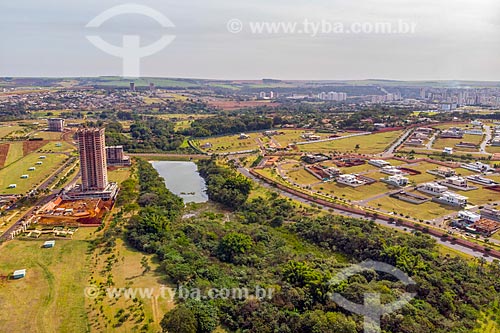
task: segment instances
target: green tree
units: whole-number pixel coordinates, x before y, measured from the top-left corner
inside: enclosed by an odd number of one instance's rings
[[[173,309],[165,314],[160,324],[163,332],[174,333],[197,333],[197,324],[196,319],[192,311],[184,305],[178,305]]]

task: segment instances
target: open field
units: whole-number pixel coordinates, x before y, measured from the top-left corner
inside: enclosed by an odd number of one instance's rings
[[[70,152],[76,150],[76,147],[67,142],[63,141],[57,142],[56,140],[55,142],[51,142],[47,144],[42,147],[41,148],[42,151],[57,152]],[[57,146],[60,145],[59,147]]]
[[[461,209],[455,207],[442,205],[432,202],[428,202],[418,205],[409,203],[393,198],[387,196],[370,202],[369,206],[376,208],[380,208],[389,212],[394,211],[398,214],[402,213],[404,216],[408,216],[424,220],[432,220],[447,215],[454,213],[452,212],[457,212]],[[420,196],[420,192],[417,192]]]
[[[85,298],[91,328],[90,332],[136,332],[141,328],[148,332],[158,332],[160,328],[159,324],[164,314],[174,306],[169,293],[161,291],[167,283],[157,271],[158,263],[154,261],[152,255],[146,255],[127,246],[122,239],[118,238],[115,245],[110,253],[104,253],[97,249],[91,255],[91,264],[89,285],[97,285],[108,282],[111,276],[113,283],[113,288],[108,290],[102,298]],[[114,294],[109,290],[134,287],[130,290],[149,290],[154,297],[148,297],[146,292],[142,297],[139,291],[136,295],[138,302],[134,302],[133,297],[128,297],[121,294]],[[147,260],[150,269],[146,273],[141,261]],[[120,319],[127,315],[131,317],[120,323]],[[141,322],[139,313],[143,313],[144,317]]]
[[[42,131],[35,133],[33,136],[33,138],[43,138],[43,140],[61,140],[63,133],[61,132],[53,132]]]
[[[391,132],[387,132],[361,136],[325,142],[315,143],[299,146],[300,150],[304,152],[326,153],[335,152],[356,152],[362,154],[376,154],[381,153],[402,134],[402,131],[395,131]],[[354,148],[359,144],[359,149]]]
[[[109,170],[108,171],[108,180],[111,182],[115,182],[119,184],[126,180],[130,177],[130,168],[128,167],[124,167],[114,168],[114,167]]]
[[[433,145],[433,148],[441,150],[445,148],[445,147],[449,147],[454,148],[454,150],[460,151],[471,152],[476,152],[480,149],[471,149],[459,147],[454,146],[459,143],[462,142],[468,142],[473,143],[478,145],[482,142],[483,138],[483,136],[466,134],[462,139],[446,139],[440,138],[436,139]]]
[[[333,134],[317,133],[313,132],[315,131],[299,130],[287,130],[283,129],[285,130],[278,130],[278,132],[284,132],[284,134],[281,134],[273,136],[273,139],[279,143],[284,147],[285,147],[289,144],[306,141],[305,139],[301,137],[302,134],[307,133],[315,133],[313,134],[321,137],[321,139],[325,139],[329,137],[329,136]]]
[[[300,184],[305,185],[309,185],[320,182],[320,180],[319,179],[315,177],[303,168],[302,169],[295,171],[288,172],[287,175],[291,180]]]
[[[203,149],[204,151],[212,153],[234,152],[238,151],[253,150],[260,148],[255,139],[261,134],[258,133],[247,134],[251,137],[247,139],[239,139],[239,134],[235,135],[216,137],[212,137],[207,139],[199,140],[194,140],[195,144],[198,143],[198,147],[200,147],[204,144],[208,143],[212,144],[212,148]]]
[[[88,267],[86,260],[86,254],[90,229],[80,229],[75,235],[75,240],[57,240],[54,249],[42,249],[43,240],[16,240],[6,243],[0,250],[0,274],[5,275],[12,273],[15,269],[27,269],[26,278],[18,280],[11,280],[0,282],[0,324],[3,331],[20,332],[86,332],[88,327],[87,318],[85,308],[84,289],[87,283]]]
[[[487,146],[486,150],[488,153],[497,154],[495,153],[500,153],[500,146]]]
[[[62,154],[47,154],[45,159],[39,159],[40,155],[41,154],[33,153],[0,170],[0,194],[22,194],[27,192],[32,189],[35,185],[40,183],[45,179],[59,167],[67,157]],[[17,184],[17,188],[11,189],[6,189],[11,184]],[[21,179],[21,175],[29,175],[29,179]],[[35,167],[36,171],[27,171],[31,167]],[[35,164],[40,161],[44,163],[41,165],[37,165]]]
[[[15,141],[17,142],[11,142],[9,146],[9,150],[7,156],[4,166],[7,166],[15,162],[20,159],[24,156],[23,149],[23,142],[19,141]]]
[[[322,193],[327,194],[333,197],[339,197],[337,198],[353,201],[357,201],[367,199],[375,196],[379,194],[385,193],[394,188],[392,188],[384,183],[380,182],[375,183],[371,185],[366,185],[356,188],[352,188],[352,187],[334,182],[329,182],[314,186],[313,189]]]
[[[15,126],[0,126],[0,138],[3,138],[14,132],[19,131],[24,129],[20,126],[17,126],[13,125]]]

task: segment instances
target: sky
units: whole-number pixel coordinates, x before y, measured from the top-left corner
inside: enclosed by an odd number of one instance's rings
[[[500,1],[496,0],[229,0],[139,0],[132,2],[113,0],[18,0],[14,1],[0,0],[0,76],[24,76],[39,77],[123,75],[123,59],[106,53],[92,44],[85,36],[97,35],[109,43],[121,47],[123,35],[139,35],[141,46],[146,46],[166,35],[175,36],[173,42],[155,54],[140,59],[140,75],[147,77],[171,77],[225,79],[259,79],[266,78],[308,80],[386,79],[405,80],[500,80]],[[125,14],[111,18],[98,27],[86,27],[91,20],[107,9],[127,3],[132,3],[152,8],[170,20],[175,27],[164,27],[150,17],[138,14]],[[414,31],[407,33],[352,33],[352,26],[364,26],[367,30],[379,23],[392,24],[393,29],[405,24],[414,25]],[[296,24],[294,32],[269,33],[252,31],[256,24],[292,24]],[[323,32],[313,35],[303,24],[304,20],[323,28]],[[328,24],[336,27],[335,34],[328,29]]]

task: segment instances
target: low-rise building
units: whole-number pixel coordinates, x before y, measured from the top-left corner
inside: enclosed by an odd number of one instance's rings
[[[446,192],[448,189],[447,187],[439,184],[435,182],[431,182],[423,184],[422,184],[417,187],[417,190],[421,192],[435,196],[438,196]]]
[[[393,166],[386,166],[381,168],[381,172],[386,174],[393,175],[404,175],[405,173],[399,169]]]
[[[442,195],[437,198],[434,198],[434,201],[436,201],[440,203],[446,204],[454,206],[458,206],[463,207],[467,205],[468,201],[468,197],[463,196],[453,192],[444,192]]]
[[[470,223],[473,223],[478,221],[481,219],[481,215],[473,212],[464,210],[465,211],[460,211],[458,214],[458,218],[466,221]]]
[[[467,188],[468,184],[467,180],[465,178],[458,176],[447,177],[446,180],[442,184],[446,186],[451,185],[452,187]]]
[[[387,161],[383,160],[370,160],[369,159],[368,164],[375,166],[379,168],[382,168],[387,166],[391,166],[391,163]]]
[[[409,183],[409,179],[406,177],[399,175],[393,175],[383,179],[384,182],[394,186],[400,187],[404,187],[408,185]]]
[[[337,182],[341,184],[347,185],[353,187],[357,187],[361,186],[365,184],[366,183],[358,179],[359,178],[355,175],[349,174],[344,174],[337,177]]]
[[[499,222],[500,222],[500,211],[498,210],[493,209],[489,208],[485,208],[480,211],[482,219],[483,218],[484,218]]]

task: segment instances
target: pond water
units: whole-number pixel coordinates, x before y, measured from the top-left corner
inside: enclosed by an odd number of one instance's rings
[[[204,179],[199,175],[197,166],[194,162],[172,161],[152,161],[152,165],[165,180],[166,185],[169,190],[183,199],[185,203],[202,203],[208,201],[208,197],[205,192],[206,186]]]

